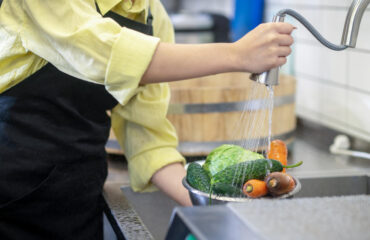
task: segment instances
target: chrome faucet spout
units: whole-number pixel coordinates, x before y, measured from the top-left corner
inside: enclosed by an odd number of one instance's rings
[[[343,31],[342,39],[341,43],[346,46],[354,48],[356,45],[360,25],[364,12],[369,4],[370,0],[354,0],[351,5],[347,14],[347,15]]]

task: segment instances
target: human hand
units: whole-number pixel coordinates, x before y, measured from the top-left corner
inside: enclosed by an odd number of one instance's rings
[[[261,24],[242,38],[234,43],[233,46],[234,51],[239,70],[254,73],[260,73],[285,64],[287,60],[286,57],[292,52],[290,47],[294,41],[291,34],[295,27],[289,23],[279,22],[277,23],[269,23]]]

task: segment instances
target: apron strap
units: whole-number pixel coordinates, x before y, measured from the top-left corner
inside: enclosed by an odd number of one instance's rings
[[[152,25],[153,17],[150,10],[150,6],[148,10],[147,24],[141,23],[122,16],[112,11],[107,12],[104,16],[102,14],[99,8],[97,3],[95,1],[96,8],[99,14],[100,13],[103,17],[107,17],[111,18],[122,26],[135,30],[148,35],[153,35],[153,29]]]

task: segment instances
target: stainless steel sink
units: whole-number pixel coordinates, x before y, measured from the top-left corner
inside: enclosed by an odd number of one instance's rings
[[[302,186],[301,191],[295,195],[295,198],[310,197],[323,197],[336,196],[359,195],[370,195],[370,177],[369,173],[336,171],[338,172],[326,172],[311,174],[301,174],[301,176],[298,176]]]
[[[167,235],[165,240],[184,239],[191,233],[199,240],[222,239],[240,239],[240,236],[248,236],[248,239],[271,239],[289,239],[348,239],[348,235],[355,236],[354,239],[368,239],[370,231],[367,227],[370,223],[368,216],[370,200],[369,196],[370,190],[370,172],[365,172],[357,171],[338,171],[306,172],[293,175],[299,178],[302,186],[301,191],[290,200],[263,200],[244,203],[208,206],[188,208],[175,208]],[[274,217],[275,223],[284,222],[288,219],[292,220],[290,227],[295,230],[286,232],[281,226],[275,228],[271,221],[270,212]],[[346,228],[345,221],[340,221],[345,218],[359,229]],[[341,228],[331,232],[326,229],[334,229],[337,227]],[[286,209],[294,209],[291,213]]]

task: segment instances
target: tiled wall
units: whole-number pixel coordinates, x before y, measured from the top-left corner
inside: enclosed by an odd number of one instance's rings
[[[327,49],[317,42],[303,26],[288,16],[287,21],[291,22],[299,28],[294,32],[295,43],[293,55],[288,59],[293,67],[290,71],[297,77],[297,90],[296,99],[298,116],[309,119],[332,128],[342,131],[348,134],[365,140],[370,141],[370,6],[362,20],[356,48],[338,52]],[[345,17],[352,0],[267,0],[265,19],[270,20],[277,11],[284,8],[291,8],[297,11],[307,18],[327,39],[336,44],[340,43]]]

